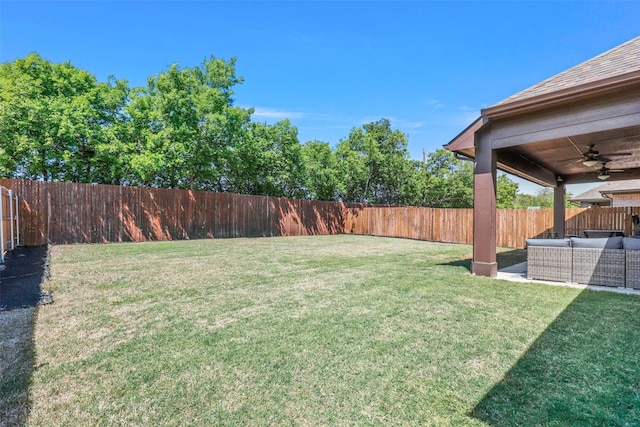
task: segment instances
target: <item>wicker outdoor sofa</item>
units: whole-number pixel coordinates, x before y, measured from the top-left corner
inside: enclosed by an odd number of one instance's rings
[[[625,237],[593,238],[582,238],[572,237],[563,239],[527,239],[527,278],[533,279],[577,283],[584,284],[640,289],[640,239]]]

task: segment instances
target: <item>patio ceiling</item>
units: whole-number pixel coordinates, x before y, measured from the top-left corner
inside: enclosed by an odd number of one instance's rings
[[[545,186],[555,186],[558,176],[567,184],[593,182],[599,182],[598,170],[603,164],[599,163],[591,167],[583,165],[582,153],[586,152],[592,144],[594,150],[604,153],[609,154],[610,161],[606,163],[607,167],[613,170],[624,170],[624,172],[611,172],[609,180],[624,180],[640,178],[640,126],[630,127],[544,140],[503,148],[496,151],[498,167],[505,171]],[[464,154],[474,158],[475,149],[461,151]],[[631,153],[631,155],[618,156],[617,153]]]

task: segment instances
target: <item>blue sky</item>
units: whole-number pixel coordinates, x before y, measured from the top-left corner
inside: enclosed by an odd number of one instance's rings
[[[0,1],[0,62],[12,61],[34,51],[53,62],[67,61],[90,72],[103,82],[110,73],[134,86],[145,85],[147,77],[163,71],[174,62],[186,67],[198,66],[208,56],[227,59],[237,57],[236,72],[246,81],[235,89],[235,104],[255,108],[254,120],[271,123],[287,118],[298,128],[300,141],[321,140],[334,145],[347,136],[352,128],[383,117],[391,119],[392,126],[408,135],[410,154],[420,160],[424,149],[430,153],[450,141],[479,115],[479,111],[515,93],[637,36],[640,32],[640,1],[495,2],[359,1],[306,2],[127,1]],[[539,187],[521,183],[521,192],[535,192]]]

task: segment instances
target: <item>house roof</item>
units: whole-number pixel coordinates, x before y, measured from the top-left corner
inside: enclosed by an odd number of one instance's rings
[[[465,150],[471,150],[473,153],[474,146],[474,142],[475,132],[482,127],[483,123],[482,117],[480,117],[477,119],[454,138],[454,139],[444,146],[444,148],[450,151],[456,152],[460,152],[464,154]]]
[[[596,151],[612,162],[611,168],[625,170],[627,174],[612,174],[609,182],[640,177],[640,36],[507,98],[481,111],[481,116],[444,147],[449,150],[471,158],[476,158],[476,140],[483,135],[490,135],[487,140],[493,148],[498,168],[544,186],[556,186],[560,178],[566,184],[598,181],[599,167],[585,166],[580,160],[589,150]]]
[[[569,200],[573,202],[580,202],[595,203],[604,202],[608,200],[604,195],[611,194],[640,193],[640,179],[633,179],[635,180],[618,181],[608,182],[578,195]]]
[[[552,93],[589,85],[592,83],[636,73],[640,70],[640,36],[639,36],[610,50],[532,86],[497,103],[493,107],[500,106]]]
[[[570,202],[576,203],[580,203],[599,204],[608,203],[610,200],[603,196],[599,190],[597,190],[603,186],[601,186],[594,188],[580,194],[570,199]],[[603,185],[610,184],[608,183]]]

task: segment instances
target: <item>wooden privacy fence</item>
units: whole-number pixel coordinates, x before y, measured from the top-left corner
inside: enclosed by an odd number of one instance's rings
[[[449,209],[406,207],[368,207],[361,208],[357,216],[353,212],[350,216],[353,222],[351,229],[345,231],[357,234],[407,238],[422,240],[473,244],[473,209]],[[544,238],[553,236],[553,209],[498,209],[496,218],[497,238],[497,246],[524,249],[526,238]],[[640,213],[640,207],[601,208],[568,208],[565,212],[565,229],[567,234],[580,235],[586,229],[617,229],[624,230],[626,235],[633,235],[632,213]]]
[[[51,243],[58,244],[213,238],[314,235],[343,233],[350,210],[348,205],[340,203],[285,199],[283,198],[194,191],[34,181],[2,179],[0,184],[12,189],[20,198],[20,207],[22,218],[20,224],[22,244],[28,246]]]
[[[18,199],[17,195],[13,195],[13,191],[0,186],[0,262],[4,263],[6,251],[11,250],[20,244],[19,238]]]
[[[2,179],[0,183],[19,197],[20,225],[20,243],[27,246],[51,243],[93,243],[159,240],[243,237],[316,235],[345,233],[406,238],[443,242],[472,244],[473,238],[473,210],[406,207],[385,207],[255,196],[193,191],[16,180]],[[551,237],[553,226],[553,209],[502,209],[497,211],[497,245],[503,247],[524,248],[526,238]],[[640,207],[620,207],[622,208],[566,209],[566,233],[580,235],[584,229],[623,229],[629,236],[634,231],[630,215],[640,212]]]
[[[345,231],[354,234],[395,237],[442,242],[459,243],[472,243],[473,235],[473,209],[453,209],[406,207],[372,207],[368,206],[351,213],[349,217],[352,221],[351,228]]]

